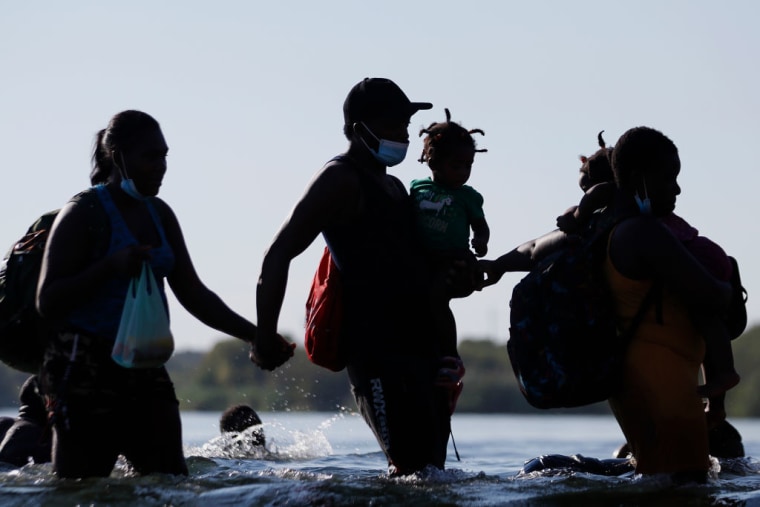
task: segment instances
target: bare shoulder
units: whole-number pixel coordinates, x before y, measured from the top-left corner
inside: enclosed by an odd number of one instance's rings
[[[357,167],[341,158],[336,158],[326,164],[316,172],[308,184],[296,207],[303,207],[309,210],[322,210],[328,212],[336,211],[354,200],[358,194],[360,186],[359,178],[357,172]]]
[[[176,217],[172,209],[168,203],[159,197],[156,196],[150,199],[150,201],[153,205],[158,213],[162,216],[167,216]]]
[[[623,273],[634,278],[641,278],[647,272],[655,271],[661,274],[684,264],[688,255],[685,249],[667,228],[656,218],[645,216],[637,216],[625,220],[617,225],[610,240],[610,255],[614,265]]]
[[[359,182],[356,167],[345,159],[341,157],[337,157],[320,168],[309,183],[309,188],[314,187],[318,187],[319,191],[331,195],[349,194],[356,192],[359,186]]]
[[[615,228],[613,235],[613,241],[621,241],[629,245],[633,248],[640,247],[646,247],[653,244],[658,245],[673,241],[674,239],[665,226],[657,219],[653,217],[643,215],[639,215],[621,221]]]
[[[67,228],[83,228],[89,221],[94,212],[104,212],[93,189],[91,192],[89,189],[72,197],[59,211],[56,218],[56,224],[64,223]]]
[[[292,209],[290,215],[283,226],[283,231],[297,231],[305,236],[316,235],[321,231],[333,225],[350,221],[355,214],[358,207],[359,181],[356,171],[356,167],[338,158],[327,163],[316,172],[308,183],[303,193]]]
[[[175,227],[179,227],[179,221],[173,210],[167,202],[158,197],[151,197],[150,201],[154,208],[163,226],[171,229]]]

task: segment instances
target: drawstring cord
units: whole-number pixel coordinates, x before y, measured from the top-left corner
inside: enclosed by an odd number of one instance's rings
[[[67,390],[69,379],[71,375],[71,371],[76,359],[77,349],[78,351],[79,334],[75,333],[71,352],[58,389],[56,402],[53,411],[53,422],[59,418],[58,411],[60,408],[60,416],[62,416],[62,423],[66,430],[70,430],[70,423],[68,415],[67,405],[63,399],[64,392]]]
[[[450,434],[456,457],[458,461],[461,461],[454,438],[453,433],[453,429],[452,431],[450,427]]]
[[[67,387],[71,373],[72,366],[75,362],[78,348],[79,335],[78,333],[74,335],[74,340],[71,353],[63,376],[61,384],[63,388]],[[67,430],[70,430],[70,422],[68,416],[67,404],[63,403],[62,409],[64,420],[64,424]]]

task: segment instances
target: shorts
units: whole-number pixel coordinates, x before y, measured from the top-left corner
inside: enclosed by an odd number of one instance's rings
[[[40,377],[40,386],[54,433],[53,465],[55,472],[64,477],[109,476],[119,455],[123,455],[138,474],[157,472],[187,475],[187,468],[183,453],[179,404],[171,381],[165,368],[127,369],[116,364],[110,357],[111,344],[82,334],[62,333],[48,346]]]
[[[391,475],[403,475],[419,471],[428,466],[444,469],[448,440],[451,429],[447,390],[433,385],[439,364],[438,360],[412,357],[349,365],[348,371],[354,397],[361,414],[372,431],[388,460]]]

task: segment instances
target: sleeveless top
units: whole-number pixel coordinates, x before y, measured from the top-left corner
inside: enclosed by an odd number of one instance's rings
[[[126,277],[114,277],[106,280],[86,303],[71,311],[67,320],[69,329],[82,332],[93,337],[111,342],[115,340],[130,279]],[[160,246],[151,249],[149,262],[164,302],[167,306],[164,282],[165,277],[171,272],[174,266],[174,254],[168,242],[160,218],[150,197],[145,202],[160,238]],[[107,256],[130,245],[138,244],[118,210],[107,188],[103,185],[98,185],[94,188],[110,222],[110,239],[108,248],[103,257]]]
[[[350,223],[330,227],[322,233],[340,271],[344,294],[344,334],[348,347],[349,365],[358,361],[376,361],[384,357],[440,355],[430,329],[427,290],[429,275],[416,238],[412,202],[403,184],[395,177],[387,175],[400,188],[400,195],[392,196],[362,168],[354,165],[348,157],[340,156],[328,163],[342,162],[342,170],[355,172],[359,181],[360,209],[358,216]]]

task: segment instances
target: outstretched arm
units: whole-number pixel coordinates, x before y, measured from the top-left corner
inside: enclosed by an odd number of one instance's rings
[[[494,260],[480,260],[479,264],[485,275],[485,279],[481,288],[496,284],[506,272],[529,271],[537,261],[561,247],[567,243],[569,236],[560,230],[555,230],[524,243]]]
[[[256,326],[251,322],[232,310],[218,295],[207,287],[198,276],[191,259],[178,220],[169,206],[158,199],[156,203],[160,214],[167,238],[175,255],[175,262],[173,270],[167,277],[168,284],[179,302],[189,313],[206,325],[228,335],[252,343],[256,336]]]

